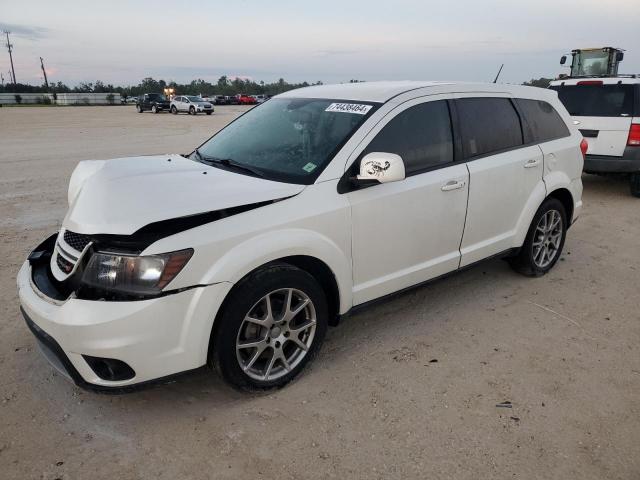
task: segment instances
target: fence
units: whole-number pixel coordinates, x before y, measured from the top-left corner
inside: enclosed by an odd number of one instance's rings
[[[0,105],[31,104],[46,104],[69,105],[100,105],[121,104],[121,95],[118,93],[59,93],[54,96],[54,94],[36,93],[0,93]]]

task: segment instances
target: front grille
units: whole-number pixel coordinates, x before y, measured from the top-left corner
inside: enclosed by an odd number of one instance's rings
[[[64,241],[70,246],[79,252],[82,252],[86,246],[90,242],[90,238],[88,235],[80,234],[70,231],[64,231]]]
[[[73,269],[74,265],[59,254],[57,254],[56,262],[61,271],[67,274],[69,274]]]

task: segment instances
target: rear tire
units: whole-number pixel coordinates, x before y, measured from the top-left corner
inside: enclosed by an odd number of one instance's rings
[[[630,176],[630,192],[632,196],[640,198],[640,172],[635,172],[637,173],[632,173]]]
[[[527,276],[541,276],[545,274],[553,267],[560,257],[565,240],[568,223],[564,206],[557,198],[547,198],[542,204],[534,216],[526,236],[525,241],[517,256],[507,259],[515,271]]]
[[[143,109],[141,105],[136,105],[137,112],[139,113],[143,113]]]
[[[170,109],[171,113],[175,115],[179,112],[178,111],[175,105],[172,105]]]
[[[234,288],[225,302],[224,309],[218,317],[210,344],[209,364],[217,370],[226,381],[236,388],[243,390],[264,390],[282,387],[292,380],[317,353],[323,341],[328,323],[328,310],[324,290],[310,274],[291,265],[282,263],[269,265],[247,276]]]

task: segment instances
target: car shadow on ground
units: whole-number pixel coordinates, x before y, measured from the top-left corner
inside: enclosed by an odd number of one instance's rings
[[[583,174],[582,178],[584,190],[588,190],[594,193],[608,195],[604,198],[610,199],[609,195],[614,195],[617,197],[634,198],[630,196],[629,183],[629,178],[625,175],[603,175]]]

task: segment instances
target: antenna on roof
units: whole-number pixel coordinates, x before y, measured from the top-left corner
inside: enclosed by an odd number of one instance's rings
[[[498,82],[497,81],[504,66],[504,64],[503,63],[500,67],[498,72],[494,80],[493,81],[494,84]]]

